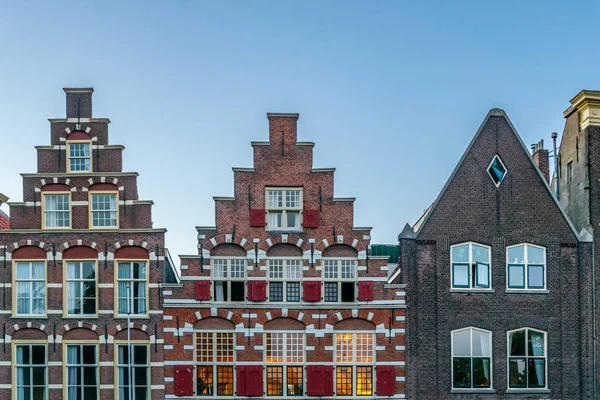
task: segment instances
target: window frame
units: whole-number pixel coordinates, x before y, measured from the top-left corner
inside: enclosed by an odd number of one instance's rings
[[[456,291],[493,291],[492,278],[492,250],[491,246],[476,242],[470,241],[466,242],[458,243],[450,246],[450,289]],[[486,248],[488,252],[488,286],[484,287],[472,286],[473,282],[477,283],[478,270],[477,265],[478,263],[473,260],[473,245]],[[455,264],[460,265],[468,265],[468,274],[469,286],[457,286],[454,281],[455,279],[454,270]],[[466,244],[468,246],[469,258],[468,262],[454,262],[453,249],[457,247],[465,246]],[[473,265],[475,263],[475,276],[472,275]]]
[[[334,381],[333,385],[335,397],[347,398],[360,397],[375,397],[377,385],[376,378],[376,372],[375,368],[377,364],[377,341],[376,332],[372,330],[335,330],[333,336],[333,349]],[[338,393],[338,369],[341,367],[352,367],[352,394],[347,395]],[[337,340],[338,335],[347,335],[352,334],[351,344],[352,342],[352,361],[338,361],[337,358],[338,349]],[[357,394],[357,367],[364,367],[371,368],[371,394]],[[371,361],[361,362],[357,362],[358,354],[357,334],[365,334],[370,335],[372,348],[371,357]]]
[[[46,259],[14,259],[12,266],[12,318],[47,318],[48,312],[48,267]],[[17,263],[33,263],[35,262],[44,264],[44,302],[45,308],[43,314],[17,314],[18,307],[17,274]],[[33,302],[32,292],[30,292],[29,297],[30,301]],[[34,280],[30,278],[27,282],[33,282]]]
[[[45,364],[43,365],[45,370],[45,380],[44,387],[45,399],[49,398],[49,391],[48,387],[49,383],[48,346],[48,342],[45,340],[26,340],[18,339],[11,341],[11,357],[12,373],[11,371],[13,386],[13,395],[10,397],[15,400],[18,400],[17,379],[17,369],[19,368],[17,362],[17,347],[22,346],[43,346],[45,351]],[[40,364],[29,364],[29,367],[23,367],[26,368],[33,368],[33,365],[42,365]],[[31,382],[33,382],[33,375],[31,375]],[[33,387],[33,383],[31,383],[29,387]]]
[[[548,332],[538,329],[527,326],[507,331],[506,337],[507,341],[506,343],[507,357],[507,390],[510,391],[515,390],[532,392],[548,390]],[[530,358],[544,358],[545,370],[544,380],[545,386],[533,387],[529,387],[529,382],[527,382],[527,386],[510,386],[510,360],[516,358],[525,359],[527,380],[528,378],[528,362]],[[544,338],[544,357],[528,356],[528,334],[530,330],[538,333],[542,333]],[[525,331],[525,356],[510,356],[510,334],[516,332],[521,331]]]
[[[113,345],[114,349],[114,354],[113,363],[114,367],[113,377],[114,381],[113,385],[114,399],[119,400],[119,371],[120,365],[118,361],[118,354],[119,346],[128,346],[127,340],[115,340]],[[130,340],[131,347],[142,345],[146,345],[147,351],[146,367],[147,369],[147,400],[150,400],[152,391],[151,387],[152,383],[151,346],[150,342],[146,340]],[[132,377],[136,374],[132,373]],[[134,392],[134,398],[135,396],[135,390]]]
[[[307,359],[306,342],[307,342],[305,330],[266,330],[263,332],[264,348],[263,354],[264,376],[264,396],[268,398],[305,398],[304,394],[306,391],[306,375],[305,370]],[[267,360],[267,334],[279,334],[283,335],[282,342],[282,348],[283,356],[281,362],[277,361],[271,362]],[[268,367],[282,367],[282,394],[268,395]],[[302,393],[295,395],[288,394],[289,387],[287,369],[289,367],[297,367],[301,368],[302,380],[301,378]],[[289,334],[297,334],[301,336],[302,350],[302,361],[290,361],[288,355],[291,350],[287,343],[287,339]]]
[[[192,362],[194,369],[193,387],[194,397],[203,398],[207,397],[232,398],[236,397],[236,372],[235,368],[237,360],[236,339],[237,333],[231,329],[195,329],[193,333],[193,360]],[[217,342],[217,334],[222,333],[230,334],[232,337],[232,348],[233,360],[230,362],[218,362],[216,361],[218,349]],[[214,391],[215,387],[214,383],[218,380],[218,367],[231,367],[232,373],[232,394],[230,395],[226,394],[220,395]],[[213,393],[211,394],[202,395],[198,393],[198,367],[207,367],[211,368],[213,388]],[[212,361],[208,362],[198,361],[198,334],[208,334],[212,335]]]
[[[248,261],[246,257],[238,256],[215,256],[211,258],[210,278],[211,282],[211,298],[213,302],[224,303],[235,303],[240,304],[247,301],[248,293],[247,280],[248,282],[248,275],[247,271],[248,265]],[[239,301],[230,301],[232,292],[231,289],[231,282],[243,282],[244,290],[243,300]],[[231,260],[242,260],[244,264],[243,268],[244,276],[243,278],[231,278]],[[222,260],[227,261],[227,277],[215,277],[215,261]],[[217,300],[215,294],[217,282],[226,282],[227,286],[227,299],[221,300]]]
[[[94,168],[93,167],[93,141],[85,139],[83,140],[67,140],[65,144],[66,156],[66,169],[67,173],[92,173]],[[71,162],[70,147],[71,144],[89,144],[90,148],[89,165],[90,166],[89,170],[79,170],[75,171],[71,170],[71,167],[70,160]],[[79,159],[85,157],[73,157]]]
[[[499,155],[499,154],[496,153],[490,162],[486,170],[488,174],[497,188],[499,187],[506,177],[507,173],[508,175],[508,170],[506,166]],[[494,178],[491,173],[490,170],[496,159],[498,159],[499,163],[503,167],[505,171],[501,179],[497,182],[495,182]]]
[[[98,270],[98,259],[80,258],[75,258],[73,259],[63,259],[63,318],[98,318],[99,303]],[[68,278],[68,263],[80,263],[80,269],[83,262],[94,262],[95,300],[95,314],[69,314],[69,287],[68,282],[77,282],[81,283],[87,281],[81,278],[77,280],[70,281]],[[83,305],[82,310],[83,312]]]
[[[303,231],[303,213],[304,209],[303,205],[303,187],[265,187],[264,197],[265,199],[265,229],[268,231],[278,231],[301,232]],[[269,191],[283,191],[283,199],[284,207],[269,207]],[[299,207],[285,207],[286,197],[286,191],[299,191]],[[270,219],[269,216],[270,211],[282,212],[282,227],[274,227],[269,224]],[[287,211],[298,212],[299,214],[297,227],[287,227]]]
[[[301,257],[267,257],[267,269],[266,278],[269,287],[268,294],[268,302],[274,303],[278,303],[301,304],[303,300],[303,286],[302,284],[304,276],[304,259]],[[300,265],[300,278],[287,278],[288,266],[288,261],[297,261]],[[271,261],[283,261],[282,273],[283,277],[281,278],[270,278],[271,270]],[[299,294],[298,301],[288,301],[288,291],[287,289],[288,283],[297,283],[299,288]],[[282,301],[271,300],[271,283],[282,283]]]
[[[126,313],[123,314],[119,313],[119,296],[118,283],[124,280],[118,279],[118,273],[119,263],[145,263],[147,268],[145,281],[146,283],[145,297],[146,303],[146,314],[137,314],[131,313],[129,318],[145,319],[149,318],[150,308],[149,294],[150,284],[150,273],[151,271],[149,259],[115,259],[113,264],[115,268],[114,279],[114,318],[127,318],[128,314]],[[143,280],[134,280],[130,278],[126,281],[140,282]]]
[[[454,391],[458,390],[461,391],[471,391],[478,392],[484,390],[486,391],[494,389],[493,368],[493,335],[492,331],[472,326],[457,329],[450,331],[450,337],[451,341],[450,346],[451,353],[450,362],[450,366],[451,376],[450,374],[451,390]],[[454,387],[454,358],[469,358],[471,367],[471,387]],[[490,381],[488,387],[474,386],[473,381],[473,359],[485,359],[489,358],[489,373]],[[489,349],[490,353],[489,357],[474,357],[472,353],[473,343],[473,330],[477,330],[489,334]],[[454,357],[454,333],[468,330],[470,335],[469,341],[470,355],[469,357],[463,356]]]
[[[96,400],[100,399],[100,366],[99,362],[100,358],[99,342],[91,340],[66,340],[62,342],[62,352],[63,360],[62,364],[63,380],[63,399],[68,400],[68,370],[69,366],[68,361],[68,346],[94,345],[95,349],[95,357],[96,379]],[[91,366],[88,364],[77,364],[77,368],[82,368],[85,366]],[[85,386],[77,386],[81,388]]]
[[[88,192],[88,225],[89,229],[99,230],[114,229],[119,229],[120,225],[120,209],[119,190],[95,190]],[[94,226],[93,217],[94,210],[93,209],[93,195],[102,195],[104,194],[115,195],[116,201],[116,225],[110,226]],[[99,209],[95,212],[101,212]],[[101,210],[105,212],[107,210]],[[108,211],[112,213],[112,210]]]
[[[72,199],[71,192],[67,191],[41,191],[41,211],[42,229],[53,230],[63,230],[72,229],[73,218],[72,207]],[[46,210],[46,195],[53,196],[60,195],[64,195],[68,197],[68,210],[69,226],[59,227],[48,226],[46,222],[46,212],[60,212],[64,213],[64,211],[50,211]]]
[[[321,259],[321,263],[322,295],[323,302],[332,304],[339,303],[357,303],[358,287],[358,277],[359,273],[358,268],[358,257],[323,257]],[[354,294],[352,302],[343,302],[342,297],[343,283],[354,283]],[[343,261],[354,261],[354,278],[342,278],[343,272]],[[337,283],[337,301],[326,301],[326,289],[327,285],[332,283]],[[330,262],[334,261],[337,262],[337,278],[326,278],[326,268],[325,264],[329,261]]]
[[[547,291],[547,248],[543,246],[533,244],[531,243],[526,242],[508,246],[506,246],[505,256],[506,264],[506,290],[516,292],[528,291],[535,292],[543,292]],[[543,287],[529,287],[529,265],[536,266],[543,266]],[[510,286],[510,265],[514,266],[523,265],[523,286],[520,287]],[[524,245],[524,264],[510,263],[508,256],[509,249],[519,247]],[[530,264],[528,258],[528,247],[534,247],[543,250],[543,264]]]

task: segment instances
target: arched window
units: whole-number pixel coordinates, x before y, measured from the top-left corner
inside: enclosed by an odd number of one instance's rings
[[[64,277],[65,281],[66,295],[63,299],[64,307],[64,312],[66,316],[88,317],[97,315],[98,311],[97,296],[97,261],[98,255],[97,251],[89,247],[77,246],[65,250],[63,254],[63,263],[65,266],[65,272]]]
[[[196,382],[196,394],[199,396],[233,396],[234,392],[235,337],[234,328],[233,324],[229,321],[214,317],[203,320],[195,326],[194,338],[195,348]]]
[[[301,283],[303,276],[303,267],[302,250],[291,244],[278,244],[267,250],[267,259],[269,286],[269,301],[274,302],[300,302],[301,296]]]
[[[546,332],[530,328],[522,328],[507,332],[508,360],[508,384],[510,388],[546,388],[547,367]]]
[[[507,247],[507,289],[543,290],[546,289],[546,250],[544,247],[527,244],[521,244]]]
[[[491,332],[476,328],[467,328],[456,330],[451,333],[452,361],[452,378],[453,388],[465,388],[469,389],[484,388],[491,388],[492,384],[491,363],[492,352],[491,347]]]
[[[304,326],[297,321],[289,320],[290,324],[297,323],[296,326],[283,330],[270,330],[267,326],[264,334],[265,342],[265,349],[264,353],[266,368],[267,396],[303,397],[304,391],[304,375],[303,373],[306,360],[305,349],[305,337]],[[290,328],[300,328],[298,330]]]
[[[323,297],[325,302],[356,302],[356,284],[358,276],[357,258],[357,254],[355,249],[349,246],[343,245],[333,245],[324,250],[322,257],[322,266],[324,285],[324,295]]]
[[[451,246],[451,289],[491,289],[490,268],[490,247],[480,244],[468,242]]]

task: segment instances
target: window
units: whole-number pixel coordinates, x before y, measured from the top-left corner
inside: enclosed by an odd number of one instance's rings
[[[245,301],[246,271],[246,260],[241,258],[221,259],[214,258],[212,268],[214,291],[214,301],[221,301],[241,302]]]
[[[43,194],[43,228],[70,228],[71,224],[70,211],[70,194],[64,194],[55,193],[51,194]]]
[[[46,279],[45,272],[46,266],[44,261],[18,261],[16,264],[16,274],[15,278],[16,288],[16,314],[20,316],[38,316],[46,314]]]
[[[573,180],[573,163],[572,161],[567,164],[567,174],[568,182],[572,182]]]
[[[455,245],[451,247],[451,255],[452,277],[451,287],[454,289],[490,289],[490,247],[473,243],[464,243],[466,244]]]
[[[293,333],[267,332],[265,335],[265,354],[266,370],[267,392],[267,396],[303,396],[303,373],[305,357],[304,333]]]
[[[234,332],[196,332],[195,342],[196,348],[196,392],[198,396],[228,395],[231,396],[235,393],[233,387],[235,345],[234,344]]]
[[[103,228],[118,227],[118,218],[117,193],[90,193],[91,201],[91,206],[90,210],[91,216],[91,228]]]
[[[545,289],[545,276],[546,252],[544,247],[536,246],[528,244],[512,246],[507,248],[507,270],[508,268],[507,285],[508,289],[525,289],[530,290]]]
[[[144,315],[148,313],[147,306],[147,262],[138,261],[126,262],[119,261],[118,264],[118,314],[125,315],[131,312],[131,314]]]
[[[452,374],[453,388],[465,388],[469,389],[486,388],[491,388],[491,332],[474,328],[467,328],[452,332]]]
[[[148,346],[145,344],[131,344],[131,355],[127,345],[120,344],[117,346],[118,392],[118,400],[130,400],[130,389],[133,393],[132,400],[149,400],[149,357]]]
[[[67,305],[66,314],[70,316],[89,315],[94,315],[97,313],[96,308],[96,261],[69,261],[66,263]]]
[[[529,328],[522,329],[508,332],[509,371],[508,374],[509,388],[546,388],[546,383],[547,368],[546,361],[546,332],[536,330]]]
[[[91,142],[67,142],[68,152],[68,172],[91,172]]]
[[[19,344],[15,346],[15,354],[16,382],[17,400],[42,399],[47,398],[46,391],[47,376],[46,363],[46,346],[42,344]]]
[[[274,302],[300,302],[301,294],[300,290],[303,273],[302,267],[303,263],[302,259],[268,259],[269,275],[269,301]]]
[[[324,298],[325,302],[356,302],[355,290],[357,277],[357,271],[356,260],[339,260],[323,259]]]
[[[335,354],[334,358],[336,374],[336,391],[338,396],[373,396],[373,365],[375,365],[374,333],[338,333],[336,332],[334,336],[335,344]]]
[[[67,400],[94,400],[98,398],[98,368],[97,345],[91,344],[67,344],[66,349],[66,364]]]
[[[266,190],[267,218],[267,229],[280,230],[297,230],[301,229],[301,215],[303,202],[302,189],[298,188],[270,188]]]
[[[502,161],[498,155],[496,155],[491,162],[488,168],[488,172],[497,187],[498,187],[505,177],[507,172],[507,170]]]

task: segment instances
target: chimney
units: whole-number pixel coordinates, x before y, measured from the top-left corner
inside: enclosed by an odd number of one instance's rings
[[[66,114],[67,118],[92,118],[92,96],[94,89],[92,88],[62,88],[66,94]]]
[[[281,145],[283,139],[283,144],[288,145],[294,145],[297,141],[297,121],[299,117],[299,113],[267,113],[267,117],[269,121],[269,142],[273,145]]]
[[[539,140],[541,141],[536,144],[532,144],[533,159],[548,183],[550,183],[549,166],[549,151],[546,149],[544,149],[544,144],[543,140]]]

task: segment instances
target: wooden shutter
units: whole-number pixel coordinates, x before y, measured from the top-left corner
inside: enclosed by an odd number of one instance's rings
[[[358,300],[361,301],[373,301],[374,297],[373,290],[373,281],[359,281],[358,284]]]
[[[377,396],[391,396],[395,394],[395,369],[393,365],[383,365],[379,366],[376,366],[376,392]]]
[[[303,301],[317,302],[321,300],[321,281],[303,281]]]
[[[323,395],[326,396],[333,396],[334,394],[334,375],[333,366],[331,365],[325,365],[323,371],[323,383],[324,391]]]
[[[323,375],[324,365],[309,365],[306,367],[307,381],[307,396],[320,396],[324,395],[324,384]]]
[[[210,280],[197,280],[195,286],[196,296],[196,300],[203,301],[210,300]]]
[[[253,227],[264,227],[265,225],[265,210],[263,209],[251,209],[250,212],[250,226]]]
[[[266,301],[266,281],[258,281],[252,280],[248,282],[248,301]]]
[[[263,368],[259,365],[240,365],[236,367],[236,396],[261,396],[264,394],[263,387]]]
[[[176,365],[175,368],[175,394],[178,396],[193,396],[193,365]]]
[[[303,226],[306,228],[317,228],[319,224],[319,211],[317,210],[304,210],[303,215]]]

